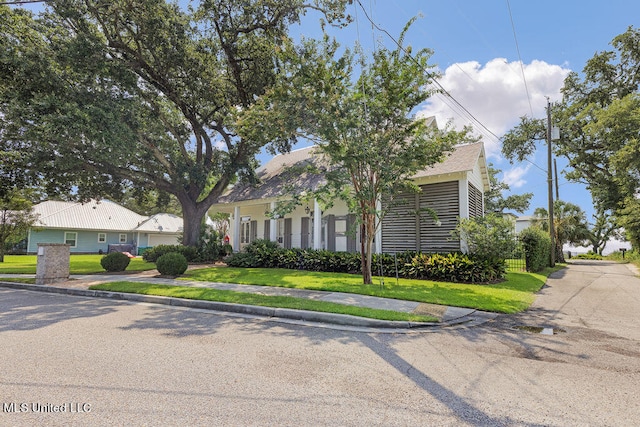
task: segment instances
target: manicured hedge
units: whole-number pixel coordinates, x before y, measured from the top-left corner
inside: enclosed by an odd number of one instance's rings
[[[188,262],[192,262],[197,260],[198,256],[198,252],[197,248],[192,246],[176,245],[159,245],[148,249],[144,252],[142,256],[145,261],[155,263],[159,257],[167,253],[175,252],[181,254],[185,257]]]
[[[125,271],[130,262],[130,258],[123,253],[119,252],[112,252],[102,257],[100,262],[102,267],[107,271],[112,272],[118,272]]]
[[[373,254],[372,269],[374,275],[395,276],[397,271],[399,277],[470,283],[483,283],[492,282],[503,278],[506,272],[505,260],[497,259],[486,260],[460,253],[444,254],[427,254],[415,252],[403,252],[395,255],[383,254]],[[361,274],[361,259],[359,253],[336,252],[321,250],[285,249],[278,247],[276,243],[266,240],[258,240],[245,247],[244,251],[225,258],[225,262],[231,267],[256,268],[280,268],[342,273]]]
[[[162,275],[173,276],[181,275],[187,270],[188,266],[187,260],[182,254],[175,252],[170,252],[165,254],[164,254],[157,259],[156,264],[158,272]]]
[[[537,272],[542,270],[549,265],[550,259],[550,251],[551,241],[549,235],[541,229],[537,227],[530,227],[520,231],[520,239],[523,245],[525,253],[526,267],[527,271],[532,272]]]

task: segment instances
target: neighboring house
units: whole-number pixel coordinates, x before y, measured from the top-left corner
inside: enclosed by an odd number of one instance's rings
[[[178,244],[183,225],[182,218],[168,214],[159,214],[149,217],[140,215],[113,202],[106,200],[92,200],[85,203],[54,201],[46,201],[34,206],[32,211],[39,216],[35,226],[29,231],[27,253],[36,253],[38,243],[69,243],[71,253],[107,253],[110,247],[119,250],[126,250],[135,255],[140,249],[161,244]]]
[[[278,204],[292,200],[292,195],[303,196],[312,192],[325,182],[323,174],[309,168],[310,165],[323,166],[315,147],[309,147],[276,156],[256,172],[261,183],[257,185],[237,185],[229,189],[211,210],[232,214],[230,235],[232,246],[236,251],[256,239],[261,238],[277,241],[284,248],[308,248],[355,252],[359,250],[359,230],[355,227],[356,217],[348,211],[346,204],[340,200],[335,200],[332,206],[322,212],[320,203],[315,200],[296,205],[292,211],[280,218],[271,218],[268,213],[273,212]],[[393,253],[408,250],[420,250],[426,252],[449,252],[463,249],[460,242],[452,239],[450,232],[454,229],[459,218],[482,216],[484,212],[483,197],[489,186],[486,160],[483,143],[475,143],[456,147],[444,161],[418,173],[413,177],[414,183],[422,189],[421,193],[405,193],[397,197],[383,221],[375,241],[375,252]],[[437,213],[438,222],[424,212],[424,208],[433,209]]]
[[[518,234],[523,230],[533,225],[536,221],[540,221],[537,217],[529,215],[524,215],[526,216],[521,216],[516,218],[515,221],[515,230],[516,234]]]

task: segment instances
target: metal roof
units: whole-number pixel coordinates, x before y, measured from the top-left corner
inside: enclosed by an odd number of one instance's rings
[[[138,214],[116,203],[106,200],[91,200],[85,203],[57,201],[45,201],[34,206],[33,210],[38,216],[36,227],[64,229],[100,230],[109,231],[138,231],[138,227],[144,226],[145,229],[139,231],[160,231],[157,226],[162,226],[164,232],[178,232],[178,221],[180,229],[182,225],[182,219],[174,215],[160,214],[149,217]]]
[[[135,231],[150,232],[178,233],[183,231],[183,219],[175,215],[166,213],[160,213],[150,217],[139,226],[138,226]]]

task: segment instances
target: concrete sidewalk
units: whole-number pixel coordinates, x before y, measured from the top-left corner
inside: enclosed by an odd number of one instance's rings
[[[497,314],[478,311],[473,309],[454,307],[354,294],[305,290],[264,286],[180,280],[157,277],[157,270],[136,273],[108,274],[72,275],[68,281],[49,285],[39,285],[2,281],[2,278],[34,278],[36,275],[8,274],[0,274],[0,287],[91,297],[96,297],[206,309],[312,322],[319,322],[345,326],[402,329],[429,328],[464,324],[469,326],[483,323],[495,317]],[[88,290],[89,286],[96,284],[123,280],[137,282],[184,286],[203,287],[273,296],[289,296],[363,307],[409,313],[428,315],[438,318],[439,322],[427,323],[423,322],[389,321],[364,318],[348,315],[227,303],[122,293]]]

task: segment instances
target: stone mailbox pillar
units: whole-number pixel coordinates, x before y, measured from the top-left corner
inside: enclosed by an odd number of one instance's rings
[[[66,244],[46,243],[38,243],[36,274],[36,284],[39,285],[51,284],[68,280],[69,278],[70,256],[70,245]]]

